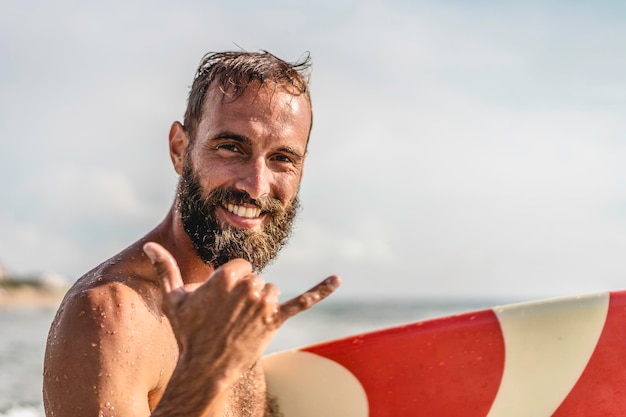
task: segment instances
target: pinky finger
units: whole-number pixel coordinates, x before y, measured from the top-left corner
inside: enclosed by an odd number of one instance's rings
[[[299,296],[292,299],[280,305],[279,310],[279,318],[282,323],[289,318],[301,312],[310,308],[333,293],[340,286],[340,280],[338,276],[333,275]]]

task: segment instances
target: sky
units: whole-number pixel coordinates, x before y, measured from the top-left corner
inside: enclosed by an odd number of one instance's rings
[[[525,299],[570,295],[626,288],[626,13],[626,3],[614,1],[457,1],[371,0],[230,2],[145,0],[96,2],[7,0],[0,17],[0,261],[12,274],[58,273],[72,281],[144,235],[163,219],[173,200],[177,179],[168,157],[167,136],[171,122],[182,119],[194,70],[205,52],[236,49],[267,50],[291,62],[310,52],[313,63],[311,86],[315,118],[301,191],[302,209],[289,244],[263,276],[279,285],[286,295],[299,293],[332,273],[344,279],[336,298],[492,298]]]

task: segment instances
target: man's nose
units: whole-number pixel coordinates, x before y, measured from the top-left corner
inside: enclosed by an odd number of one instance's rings
[[[257,199],[264,195],[270,195],[270,187],[271,173],[264,158],[257,158],[259,159],[250,160],[241,170],[235,186],[239,190],[244,191],[253,199]]]

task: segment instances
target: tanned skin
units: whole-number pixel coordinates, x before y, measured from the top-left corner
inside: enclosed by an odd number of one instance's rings
[[[215,269],[198,258],[174,205],[164,220],[143,238],[79,279],[65,297],[50,330],[44,365],[44,403],[47,417],[177,417],[265,416],[267,411],[266,390],[263,372],[258,361],[279,328],[287,319],[309,308],[333,292],[339,284],[339,278],[333,275],[295,299],[280,304],[278,288],[262,279],[244,259],[235,259]],[[228,187],[246,191],[254,200],[266,194],[278,199],[285,207],[297,194],[302,174],[311,120],[310,103],[301,95],[292,95],[286,90],[265,87],[249,88],[235,99],[216,87],[210,87],[195,139],[192,143],[180,122],[173,123],[169,137],[170,157],[179,176],[187,159],[200,180],[205,195],[217,187]],[[255,218],[240,217],[220,206],[215,214],[223,225],[254,230],[262,227],[265,219],[263,214]]]

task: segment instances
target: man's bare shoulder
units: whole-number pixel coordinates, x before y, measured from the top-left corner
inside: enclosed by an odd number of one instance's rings
[[[125,252],[106,261],[83,276],[70,288],[59,309],[59,314],[63,315],[66,310],[80,309],[79,316],[87,315],[97,322],[125,320],[124,314],[132,315],[128,319],[134,319],[137,315],[155,318],[160,322],[163,318],[160,308],[161,295],[158,285],[154,279],[151,267],[146,260],[129,257]]]
[[[77,395],[76,403],[86,408],[104,406],[100,404],[87,404],[86,397],[107,404],[90,395],[88,386],[100,393],[114,392],[124,397],[125,401],[145,399],[149,398],[152,405],[157,401],[175,365],[177,354],[177,347],[168,321],[160,309],[160,290],[151,275],[150,262],[123,253],[105,262],[80,278],[68,292],[59,309],[50,330],[46,352],[44,375],[44,395],[50,398],[61,398],[60,389],[69,389]],[[64,388],[57,384],[64,381]]]
[[[99,363],[128,356],[128,360],[139,365],[141,358],[150,355],[147,347],[157,342],[171,349],[176,347],[168,320],[161,312],[161,291],[151,275],[151,264],[144,258],[134,257],[122,252],[81,277],[70,289],[60,306],[51,328],[48,341],[48,351],[68,360],[87,359],[91,357]]]

